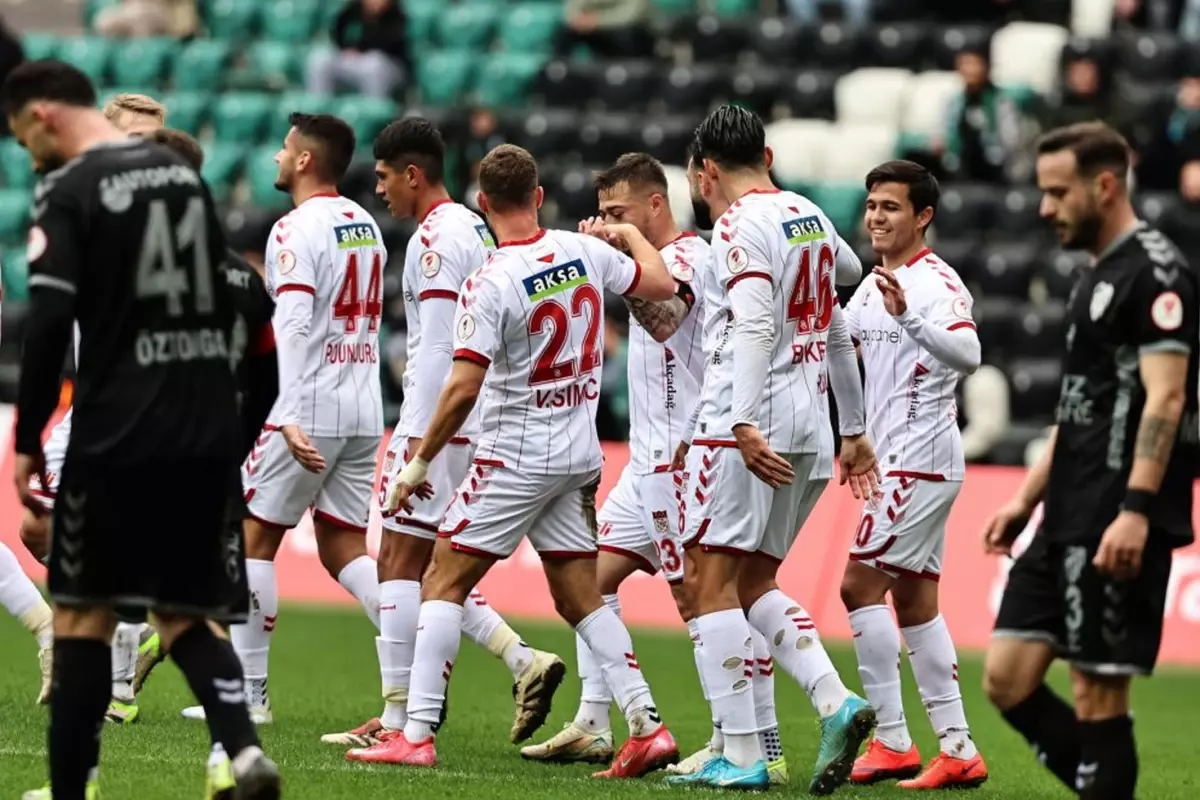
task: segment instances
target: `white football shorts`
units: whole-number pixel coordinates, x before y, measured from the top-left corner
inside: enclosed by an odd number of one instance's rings
[[[391,516],[383,516],[382,525],[385,531],[404,534],[428,540],[435,539],[446,512],[454,498],[456,489],[464,482],[471,467],[475,446],[466,438],[454,438],[429,465],[426,481],[433,487],[433,494],[428,500],[412,496],[414,510],[411,515],[401,511]],[[394,433],[388,445],[380,476],[378,499],[380,509],[385,507],[389,486],[408,462],[411,456],[407,449],[408,436]]]
[[[446,515],[438,535],[450,539],[453,549],[486,557],[508,558],[516,549],[526,536],[543,559],[595,557],[597,552],[595,497],[601,471],[567,475],[540,475],[523,473],[483,459],[476,459]]]
[[[29,485],[32,495],[40,501],[47,511],[53,511],[71,428],[71,417],[69,416],[61,420],[53,429],[43,449],[45,464],[45,472],[48,485],[44,485],[39,476],[35,475],[30,478]]]
[[[828,481],[824,478],[812,478],[819,455],[813,454],[780,454],[792,464],[796,476],[793,483],[775,490],[750,472],[736,446],[717,447],[692,446],[688,454],[687,469],[689,484],[684,498],[686,506],[684,542],[686,547],[699,546],[708,551],[751,554],[757,552],[781,563],[785,559],[799,531],[815,506]]]
[[[267,426],[260,435],[242,467],[243,487],[250,516],[265,524],[291,529],[299,523],[305,510],[311,508],[314,520],[321,520],[343,529],[363,532],[367,530],[379,440],[374,437],[312,437],[312,442],[326,461],[326,468],[320,473],[309,472],[293,457],[281,432],[273,426]]]
[[[637,561],[641,569],[654,575],[660,568],[669,583],[676,584],[684,579],[682,540],[683,511],[682,506],[683,472],[659,472],[639,475],[626,465],[618,482],[606,499],[597,516],[599,527],[599,550],[622,555]]]
[[[953,503],[961,488],[961,481],[937,481],[888,473],[880,483],[879,492],[873,500],[865,504],[849,553],[849,559],[867,564],[894,577],[921,577],[937,580],[941,573],[946,524]]]

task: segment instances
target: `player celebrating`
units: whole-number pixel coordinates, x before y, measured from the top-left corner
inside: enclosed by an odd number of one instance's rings
[[[537,211],[543,197],[533,156],[521,148],[501,144],[481,161],[479,203],[500,240],[499,250],[464,283],[455,321],[456,343],[454,367],[417,454],[391,484],[388,509],[414,510],[409,495],[426,493],[428,466],[470,415],[487,377],[487,394],[481,414],[480,442],[471,475],[461,484],[440,531],[429,570],[424,577],[407,722],[404,731],[360,755],[362,759],[429,767],[437,761],[433,739],[458,648],[464,600],[496,560],[510,556],[526,535],[540,554],[557,610],[585,640],[601,666],[626,717],[631,735],[603,777],[637,777],[678,758],[676,743],[661,722],[624,625],[600,597],[595,574],[596,539],[594,501],[602,459],[594,421],[603,348],[603,289],[655,301],[669,299],[677,289],[656,249],[630,224],[611,226],[609,235],[622,241],[634,258],[588,236],[539,228]]]
[[[684,567],[679,524],[682,474],[671,466],[673,450],[681,438],[702,378],[701,309],[693,310],[690,285],[708,267],[709,247],[700,237],[678,231],[668,202],[666,177],[661,164],[645,153],[628,153],[595,177],[601,217],[606,223],[631,223],[656,248],[685,296],[662,304],[627,300],[636,323],[629,334],[628,379],[630,390],[630,461],[599,513],[599,552],[596,576],[604,603],[620,616],[619,585],[639,568],[653,574],[661,568],[684,620],[690,622],[692,614],[683,584]],[[609,761],[613,751],[608,709],[614,699],[600,667],[584,639],[576,635],[577,654],[583,690],[576,718],[543,744],[522,748],[523,757],[546,761]]]
[[[195,171],[157,145],[129,140],[95,108],[95,91],[84,73],[59,61],[34,61],[19,66],[7,76],[0,99],[13,134],[42,163],[55,157],[66,165],[47,175],[37,192],[30,250],[31,327],[25,340],[17,422],[15,480],[22,504],[37,510],[28,479],[45,469],[40,435],[58,400],[58,372],[76,320],[80,330],[79,391],[54,520],[54,546],[48,567],[55,631],[49,750],[52,796],[60,800],[95,798],[100,727],[109,697],[110,647],[117,603],[154,610],[164,643],[208,713],[217,738],[232,757],[239,798],[278,798],[279,772],[263,754],[244,703],[241,668],[227,641],[215,636],[205,618],[241,618],[245,612],[233,609],[223,527],[228,491],[235,485],[236,387],[230,361],[239,358],[231,297],[224,289],[223,239],[210,196]],[[141,515],[131,520],[124,497],[138,485]],[[163,537],[160,519],[173,518],[171,536]],[[50,789],[28,793],[27,798],[51,797]]]
[[[774,574],[831,474],[833,445],[826,392],[831,381],[841,403],[843,482],[850,481],[857,496],[870,492],[876,462],[863,432],[861,388],[853,348],[832,289],[837,239],[827,218],[805,198],[775,189],[768,175],[769,158],[762,121],[750,111],[727,105],[713,112],[696,130],[695,155],[702,183],[712,183],[731,205],[714,227],[715,280],[709,283],[708,317],[727,320],[707,370],[695,438],[688,454],[689,485],[685,541],[697,546],[696,625],[701,679],[723,734],[723,753],[693,774],[671,776],[671,784],[764,789],[769,779],[759,743],[751,682],[729,672],[728,663],[754,664],[751,626],[766,638],[774,660],[805,688],[821,718],[823,741],[809,791],[824,795],[846,780],[859,745],[875,721],[870,705],[846,690],[802,607],[778,589]]]
[[[420,229],[408,242],[403,275],[408,344],[401,417],[387,449],[380,485],[380,503],[385,502],[388,484],[418,450],[442,386],[452,367],[454,311],[461,285],[469,273],[487,260],[495,245],[484,221],[465,206],[452,202],[443,183],[445,146],[440,133],[427,119],[411,117],[391,123],[377,137],[374,147],[379,191],[394,217],[418,219]],[[385,515],[379,559],[380,601],[380,636],[377,641],[385,703],[384,714],[353,730],[321,737],[326,742],[362,748],[377,743],[382,732],[403,730],[420,602],[420,581],[448,503],[470,469],[473,436],[478,434],[478,416],[473,413],[432,466],[428,478],[435,496],[417,502],[412,515]],[[511,741],[525,741],[544,721],[553,695],[566,671],[558,656],[529,648],[477,591],[464,607],[463,632],[504,661],[513,674],[516,708]]]
[[[365,542],[378,442],[383,430],[377,327],[382,311],[382,271],[388,257],[376,224],[367,211],[335,191],[354,154],[355,134],[345,122],[331,115],[291,115],[291,128],[276,159],[280,169],[276,187],[289,193],[297,207],[273,226],[266,253],[267,283],[277,302],[274,323],[279,369],[279,398],[256,445],[242,468],[250,517],[245,526],[247,572],[253,603],[248,624],[232,626],[231,637],[246,670],[252,715],[259,724],[272,720],[267,689],[268,651],[278,612],[278,598],[273,560],[287,530],[296,526],[310,505],[320,562],[364,607],[377,626],[379,603],[376,563],[367,554]]]
[[[877,714],[878,729],[866,753],[856,761],[850,780],[862,784],[898,777],[902,788],[947,788],[982,784],[988,771],[969,734],[957,677],[957,656],[944,620],[938,612],[938,585],[947,519],[966,472],[955,410],[955,390],[960,374],[972,374],[980,363],[980,347],[972,316],[972,298],[955,271],[926,248],[924,237],[936,211],[940,187],[927,169],[910,161],[890,161],[868,172],[865,221],[874,249],[882,261],[874,280],[863,281],[844,310],[852,338],[858,342],[866,373],[865,399],[869,435],[887,469],[877,494],[865,505],[842,581],[841,594],[848,611],[864,689]],[[909,734],[903,712],[899,666],[901,632],[927,714],[941,742],[941,752],[921,773],[921,757]],[[900,627],[899,633],[885,600],[890,593]]]
[[[1037,180],[1042,193],[1041,216],[1052,222],[1063,246],[1087,250],[1095,258],[1071,294],[1056,433],[1016,497],[992,517],[985,530],[985,544],[992,552],[1007,552],[1038,501],[1044,499],[1042,528],[1011,570],[986,660],[985,685],[993,704],[1034,747],[1042,764],[1082,798],[1133,798],[1139,766],[1129,708],[1130,677],[1152,673],[1159,649],[1173,550],[1193,541],[1193,482],[1197,465],[1197,276],[1168,239],[1136,218],[1128,193],[1129,149],[1122,136],[1098,121],[1049,131],[1038,143]],[[1070,662],[1075,712],[1043,682],[1058,647]]]

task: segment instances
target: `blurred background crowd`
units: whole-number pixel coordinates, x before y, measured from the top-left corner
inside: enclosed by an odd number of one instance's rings
[[[273,188],[277,152],[291,111],[330,111],[350,121],[358,133],[360,154],[341,190],[376,211],[391,254],[386,286],[384,380],[392,419],[398,408],[405,349],[401,265],[413,222],[391,220],[373,194],[371,144],[375,133],[396,116],[421,113],[440,124],[448,144],[448,185],[454,196],[473,206],[478,159],[498,142],[519,143],[538,156],[546,193],[544,225],[570,228],[597,209],[591,173],[631,149],[650,152],[668,165],[673,210],[683,228],[696,227],[681,164],[691,132],[709,108],[726,101],[752,107],[767,121],[777,181],[820,204],[868,265],[875,262],[861,230],[862,178],[873,165],[897,155],[924,162],[940,176],[945,193],[931,233],[936,251],[959,271],[974,293],[985,366],[963,385],[960,412],[969,459],[1020,464],[1052,418],[1057,393],[1064,303],[1085,256],[1058,250],[1050,230],[1039,223],[1031,146],[1039,131],[1074,121],[1100,118],[1122,129],[1137,152],[1135,191],[1140,214],[1170,235],[1192,259],[1200,259],[1200,0],[348,0],[0,0],[0,76],[23,59],[62,57],[93,75],[106,99],[123,92],[147,93],[167,105],[167,124],[198,136],[207,150],[205,170],[236,248],[260,261],[268,230],[291,201]],[[0,139],[0,243],[4,296],[0,398],[12,400],[27,287],[24,248],[33,180],[28,159],[11,138]],[[609,439],[625,439],[628,417],[624,354],[628,318],[620,301],[610,303],[600,430]]]

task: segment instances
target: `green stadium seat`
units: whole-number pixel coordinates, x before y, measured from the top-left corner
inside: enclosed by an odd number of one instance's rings
[[[476,3],[468,3],[449,6],[436,18],[437,38],[442,48],[455,49],[485,50],[491,39],[494,26],[500,9],[495,6]]]
[[[522,53],[533,51],[548,51],[553,47],[555,36],[563,21],[563,11],[560,5],[531,2],[525,2],[507,9],[500,22],[497,38],[507,52]]]
[[[345,6],[345,3],[331,2],[326,2],[321,5],[317,25],[318,35],[323,35],[331,37],[335,26],[336,20]],[[409,8],[413,4],[410,0],[404,3],[406,15],[411,19]]]
[[[505,52],[486,56],[477,70],[475,88],[480,105],[494,108],[525,104],[530,86],[545,65],[546,57],[538,52]]]
[[[808,197],[823,210],[838,232],[844,238],[852,240],[862,220],[866,191],[861,184],[822,184],[813,186]]]
[[[110,68],[112,81],[119,85],[141,87],[142,92],[162,86],[181,47],[175,39],[157,38],[138,38],[120,42],[119,51],[114,54]]]
[[[257,30],[260,5],[252,0],[210,0],[202,4],[204,24],[212,38],[224,40],[244,40],[253,38]]]
[[[294,45],[279,41],[262,40],[252,43],[246,51],[247,67],[254,77],[270,86],[287,87],[302,82],[304,71],[304,58],[308,52],[307,48],[298,50]]]
[[[717,15],[743,17],[752,16],[760,11],[760,0],[713,0],[713,10]]]
[[[30,191],[23,189],[2,189],[0,193],[0,241],[19,242],[25,239],[30,219],[30,208],[31,202]]]
[[[417,65],[417,79],[422,98],[427,103],[435,105],[450,105],[458,102],[470,86],[475,68],[473,56],[469,51],[447,50],[430,51]]]
[[[258,208],[267,209],[286,208],[290,206],[291,200],[287,194],[275,188],[274,184],[278,174],[278,167],[273,159],[279,150],[278,146],[261,146],[250,151],[245,170],[245,177],[249,188],[250,204]]]
[[[282,42],[289,42],[294,46],[308,43],[318,31],[320,21],[318,4],[312,0],[274,0],[263,8],[261,19],[264,38]]]
[[[339,101],[336,97],[312,94],[300,91],[281,94],[273,103],[273,112],[269,121],[266,141],[278,150],[291,127],[288,118],[293,112],[310,113],[336,113]]]
[[[113,6],[120,4],[123,0],[86,0],[83,11],[83,22],[86,29],[90,31],[94,29],[95,20],[101,11]]]
[[[221,204],[228,202],[230,195],[241,172],[246,158],[247,146],[231,142],[211,142],[205,148],[205,160],[202,170],[202,176],[208,185],[215,201]]]
[[[207,120],[213,96],[205,92],[185,91],[175,91],[160,99],[167,108],[167,126],[181,130],[197,137]]]
[[[216,141],[238,142],[247,147],[260,141],[268,125],[268,119],[274,108],[273,98],[269,95],[247,92],[233,92],[220,95],[213,104],[212,119]]]
[[[666,15],[675,15],[691,13],[696,10],[696,4],[695,0],[653,0],[652,4],[657,11]]]
[[[103,84],[107,82],[109,64],[113,50],[113,45],[109,40],[98,37],[76,37],[64,39],[57,54],[57,58],[72,64],[84,72],[96,83]]]
[[[438,17],[443,13],[446,4],[441,0],[407,0],[404,5],[406,20],[406,37],[412,45],[427,42],[433,38]]]
[[[59,36],[51,33],[34,32],[21,35],[21,43],[25,58],[32,61],[52,58],[57,58],[61,40]]]
[[[175,89],[202,90],[214,91],[220,87],[223,74],[229,61],[231,50],[230,44],[226,41],[207,39],[195,39],[179,51],[175,60],[173,72],[173,84]]]
[[[334,113],[351,125],[355,132],[357,143],[360,148],[370,148],[379,132],[389,123],[398,118],[400,110],[397,104],[390,100],[358,96],[342,99]]]
[[[28,281],[28,267],[24,248],[18,247],[10,247],[5,250],[0,258],[3,266],[2,273],[3,294],[5,302],[18,301],[23,302],[29,300]]]
[[[36,177],[33,172],[32,160],[27,151],[11,136],[0,140],[0,175],[3,179],[3,184],[5,188],[27,190],[32,188]]]

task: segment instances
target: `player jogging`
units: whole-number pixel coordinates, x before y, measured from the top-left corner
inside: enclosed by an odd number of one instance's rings
[[[925,233],[936,212],[940,187],[926,168],[909,161],[889,161],[867,173],[865,224],[882,266],[861,283],[844,310],[850,333],[858,345],[865,369],[865,399],[868,434],[885,469],[878,493],[864,505],[842,581],[841,596],[849,614],[863,687],[877,714],[877,731],[866,753],[856,761],[850,780],[861,785],[901,777],[900,788],[927,789],[979,785],[987,779],[987,769],[968,731],[957,674],[957,654],[939,607],[938,588],[947,519],[964,477],[965,465],[956,412],[955,390],[960,375],[973,373],[980,363],[980,346],[972,316],[973,299],[956,272],[925,245]],[[924,706],[942,749],[922,773],[922,759],[908,732],[901,699],[900,655],[901,633]],[[900,631],[886,603],[889,593]]]
[[[57,402],[59,370],[77,320],[81,342],[74,422],[58,491],[48,585],[55,602],[54,687],[50,704],[49,758],[52,795],[57,800],[83,800],[96,797],[100,727],[110,695],[111,641],[117,604],[153,610],[163,642],[209,715],[215,736],[232,758],[239,799],[279,797],[279,773],[262,751],[245,705],[241,667],[227,641],[215,635],[205,618],[240,619],[245,611],[233,608],[224,523],[228,493],[236,484],[236,386],[231,365],[241,354],[235,341],[235,312],[224,286],[224,242],[211,198],[197,173],[175,155],[155,144],[129,140],[96,110],[94,89],[85,74],[60,61],[24,63],[8,74],[0,99],[15,138],[40,162],[56,158],[64,164],[46,177],[36,192],[29,253],[32,312],[24,349],[17,421],[15,482],[23,505],[38,511],[28,480],[45,469],[40,435]],[[127,514],[130,486],[139,486],[139,516]],[[161,519],[173,518],[170,536],[162,536]],[[27,793],[28,800],[52,796],[48,789]]]
[[[510,556],[526,536],[539,552],[557,611],[585,640],[608,677],[631,734],[602,778],[638,777],[679,757],[675,742],[660,719],[625,626],[600,597],[595,574],[596,538],[594,500],[603,460],[594,422],[603,349],[603,290],[657,301],[671,298],[677,289],[655,248],[630,225],[611,226],[608,233],[629,248],[633,258],[590,236],[539,228],[537,212],[543,198],[533,157],[521,148],[501,144],[481,161],[479,202],[500,242],[496,252],[464,282],[455,320],[455,361],[419,451],[391,485],[388,508],[412,513],[411,493],[427,493],[427,467],[470,415],[487,378],[478,447],[470,475],[459,488],[444,521],[423,584],[406,729],[387,744],[398,751],[386,761],[417,766],[435,765],[434,736],[459,645],[464,601],[496,560]]]
[[[1067,332],[1055,434],[1016,496],[990,519],[984,534],[988,550],[1007,553],[1040,499],[1044,510],[1042,526],[1010,572],[985,663],[985,689],[1006,720],[1033,745],[1039,759],[1064,784],[1087,800],[1127,800],[1135,795],[1138,765],[1129,700],[1130,677],[1152,673],[1159,649],[1173,550],[1193,541],[1192,507],[1197,461],[1197,276],[1168,238],[1137,219],[1128,195],[1129,148],[1119,133],[1101,123],[1083,123],[1051,131],[1038,142],[1036,166],[1043,218],[1052,222],[1063,246],[1087,250],[1095,259],[1074,288],[1067,309]],[[1045,673],[1058,653],[1069,661],[1075,710],[1044,683]]]
[[[726,663],[754,664],[751,626],[765,636],[773,658],[806,690],[821,718],[823,740],[809,791],[827,794],[847,779],[853,757],[875,720],[868,704],[845,689],[804,608],[778,590],[774,575],[832,472],[833,442],[826,393],[832,381],[841,403],[843,482],[851,481],[857,495],[871,490],[875,459],[863,433],[861,388],[852,345],[833,293],[836,236],[828,219],[807,199],[775,188],[768,175],[769,158],[762,121],[745,109],[725,105],[713,112],[696,130],[695,157],[702,182],[715,183],[730,206],[713,228],[714,277],[706,303],[708,317],[727,320],[707,367],[696,431],[689,454],[685,541],[697,551],[696,624],[700,677],[723,733],[723,753],[695,773],[671,776],[670,784],[749,789],[765,788],[769,780],[758,738],[751,670],[733,675]]]
[[[451,200],[443,184],[445,147],[440,132],[426,119],[411,117],[389,124],[374,143],[378,190],[395,218],[415,218],[420,226],[408,242],[403,277],[408,342],[400,420],[387,447],[379,491],[381,504],[385,501],[388,484],[416,452],[452,365],[454,312],[463,280],[495,250],[492,236],[483,220],[468,208]],[[420,600],[420,580],[430,556],[438,527],[455,489],[468,474],[479,420],[474,413],[431,466],[428,479],[434,489],[433,498],[417,501],[412,515],[385,515],[379,557],[380,633],[377,643],[385,704],[383,715],[345,733],[324,735],[321,741],[361,748],[377,743],[384,732],[403,730]],[[502,659],[513,675],[516,706],[511,738],[516,743],[527,738],[544,722],[552,698],[566,671],[558,656],[529,648],[476,590],[464,607],[463,634]]]

